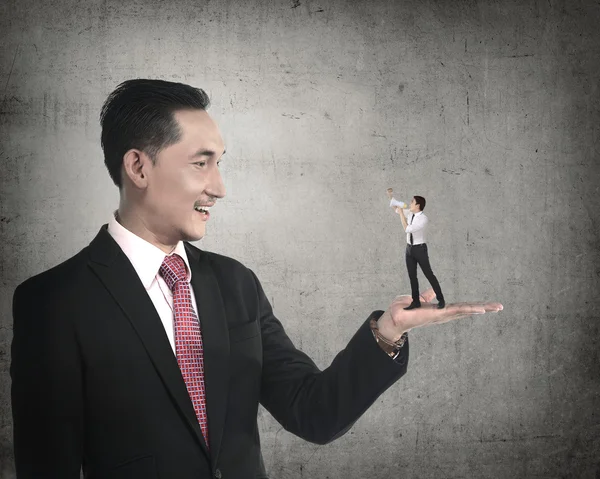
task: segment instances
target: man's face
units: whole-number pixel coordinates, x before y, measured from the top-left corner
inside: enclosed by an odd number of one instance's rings
[[[416,202],[414,197],[413,197],[409,205],[409,209],[412,213],[416,213],[420,211],[420,207],[419,206]]]
[[[144,192],[141,201],[147,228],[164,244],[175,244],[179,241],[196,241],[203,237],[210,214],[204,211],[198,211],[200,206],[212,206],[217,198],[225,197],[225,189],[219,169],[219,161],[225,150],[223,140],[216,124],[204,110],[184,110],[176,112],[174,116],[182,131],[182,136],[179,142],[164,149],[158,155],[155,165],[145,170],[147,177],[147,187]]]

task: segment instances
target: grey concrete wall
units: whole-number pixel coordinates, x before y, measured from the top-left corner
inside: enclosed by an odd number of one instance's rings
[[[116,207],[118,195],[103,166],[98,115],[104,98],[119,82],[132,77],[151,77],[185,82],[205,88],[213,97],[211,112],[223,130],[228,150],[222,166],[229,195],[216,207],[201,247],[240,259],[257,273],[291,337],[322,366],[326,366],[372,309],[384,309],[396,294],[409,292],[399,220],[387,207],[385,188],[392,185],[404,199],[419,193],[428,199],[430,259],[449,301],[488,299],[503,301],[504,313],[412,331],[410,372],[372,407],[347,435],[327,447],[312,446],[288,434],[264,411],[260,417],[265,460],[273,478],[525,478],[600,477],[599,299],[600,67],[599,3],[590,1],[525,0],[437,1],[251,0],[243,1],[146,1],[4,0],[0,6],[0,127],[0,475],[13,479],[10,402],[11,298],[17,283],[70,257],[87,244]]]

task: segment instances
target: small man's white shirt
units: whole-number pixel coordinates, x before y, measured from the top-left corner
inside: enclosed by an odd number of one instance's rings
[[[424,244],[425,242],[425,229],[428,223],[428,218],[422,211],[415,214],[409,213],[406,217],[407,220],[406,237],[407,244],[410,244],[410,234],[413,233],[413,245]],[[409,206],[405,203],[392,198],[390,203],[390,207],[398,207],[407,210]],[[410,220],[414,215],[414,219]]]
[[[419,212],[411,216],[415,216],[413,217],[411,225],[411,217],[407,215],[407,226],[406,230],[407,236],[407,244],[410,244],[410,235],[412,232],[413,238],[413,245],[424,244],[425,242],[425,229],[428,223],[428,218],[423,212]]]

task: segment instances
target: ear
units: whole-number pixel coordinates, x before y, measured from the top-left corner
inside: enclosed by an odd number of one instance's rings
[[[147,174],[148,169],[152,167],[152,162],[148,155],[136,149],[131,149],[124,154],[123,161],[123,171],[124,177],[126,176],[132,184],[141,189],[146,188],[148,179]]]

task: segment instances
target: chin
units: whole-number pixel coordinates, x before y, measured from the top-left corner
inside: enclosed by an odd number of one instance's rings
[[[182,235],[182,239],[183,241],[192,242],[201,240],[205,235],[205,228],[202,228],[202,230],[189,231],[184,231]]]

